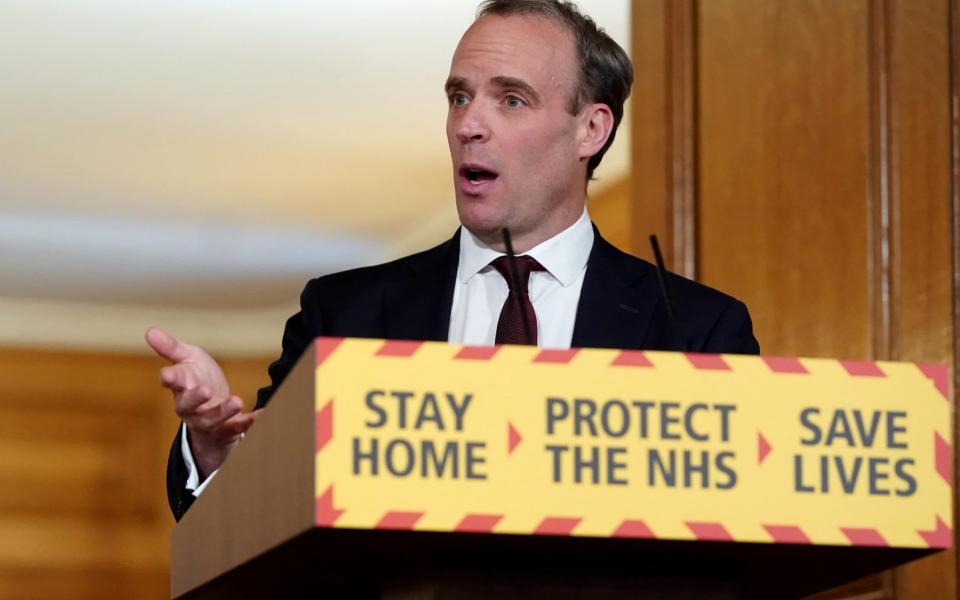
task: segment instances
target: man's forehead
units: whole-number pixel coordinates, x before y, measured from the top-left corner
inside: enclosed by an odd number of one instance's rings
[[[511,46],[519,42],[524,45],[552,50],[573,49],[573,35],[569,30],[556,20],[543,15],[529,14],[500,15],[490,14],[481,17],[474,21],[461,37],[455,54],[466,45],[485,44],[495,46],[499,44]]]
[[[497,83],[497,79],[511,78],[528,80],[537,75],[554,80],[576,77],[576,58],[572,35],[564,27],[548,17],[533,15],[485,15],[474,22],[463,35],[454,53],[451,65],[450,78],[465,81],[478,85],[482,83]],[[484,73],[470,73],[476,65],[484,67]]]

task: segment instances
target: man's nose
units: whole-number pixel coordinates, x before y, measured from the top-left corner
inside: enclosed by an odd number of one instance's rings
[[[482,143],[488,140],[490,136],[490,128],[481,108],[474,103],[465,107],[461,113],[457,129],[457,137],[461,143]]]

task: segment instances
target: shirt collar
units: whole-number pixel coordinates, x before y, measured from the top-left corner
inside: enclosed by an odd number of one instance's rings
[[[577,221],[566,229],[541,243],[524,254],[536,259],[545,269],[565,287],[573,284],[586,264],[593,245],[594,233],[586,208]],[[461,226],[458,276],[461,283],[465,283],[472,277],[484,269],[495,259],[505,254],[490,248],[465,228]]]

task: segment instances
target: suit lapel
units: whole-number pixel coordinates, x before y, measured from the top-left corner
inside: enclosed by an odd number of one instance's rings
[[[457,233],[445,243],[412,258],[408,267],[397,280],[385,288],[383,309],[385,328],[385,337],[389,339],[447,341],[455,280],[459,255],[459,228]]]
[[[578,305],[572,341],[572,347],[589,347],[635,349],[643,348],[659,301],[659,293],[653,267],[647,263],[623,253],[604,240],[595,228],[595,236]],[[396,281],[386,286],[384,293],[384,337],[390,339],[444,341],[448,340],[450,315],[459,255],[459,230],[450,240],[415,257]]]
[[[590,347],[636,349],[643,347],[659,298],[652,266],[645,262],[625,254],[615,248],[602,238],[595,227],[595,237],[588,263],[577,311],[572,341],[572,347]]]

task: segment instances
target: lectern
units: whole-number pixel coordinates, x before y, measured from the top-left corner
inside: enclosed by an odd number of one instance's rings
[[[270,597],[501,598],[788,598],[805,596],[950,546],[953,540],[951,415],[946,367],[919,364],[607,350],[550,351],[527,347],[463,347],[439,343],[318,338],[295,367],[256,424],[173,531],[171,593],[174,598]]]

